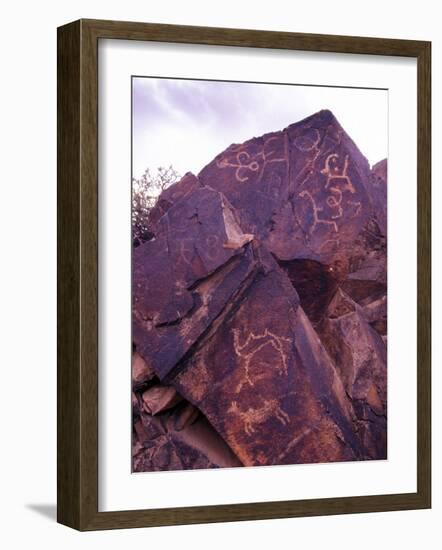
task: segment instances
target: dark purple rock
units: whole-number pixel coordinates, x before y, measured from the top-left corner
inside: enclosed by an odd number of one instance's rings
[[[318,332],[339,373],[347,394],[351,398],[358,422],[359,430],[367,453],[370,458],[386,458],[387,452],[387,443],[386,439],[387,429],[386,421],[387,415],[387,372],[386,365],[387,357],[385,344],[381,337],[370,325],[366,317],[367,311],[362,308],[341,290],[338,290],[328,308],[326,317],[322,321],[318,328]],[[377,306],[382,310],[382,303]],[[375,316],[379,315],[378,311]]]
[[[354,431],[354,413],[337,374],[317,335],[299,304],[299,299],[285,274],[265,250],[257,247],[255,254],[259,259],[261,271],[225,315],[200,342],[198,348],[171,382],[184,396],[201,410],[245,466],[352,460],[364,457],[364,450]]]
[[[367,161],[329,111],[322,111],[281,131],[255,138],[243,144],[231,146],[201,171],[198,178],[203,184],[222,191],[239,214],[242,229],[257,236],[279,260],[310,259],[326,264],[343,258],[348,262],[353,257],[352,244],[373,213],[367,189],[370,183],[371,172]]]
[[[186,354],[229,301],[239,285],[249,277],[254,268],[254,262],[250,250],[242,245],[247,243],[251,236],[244,235],[235,221],[231,208],[221,194],[209,188],[196,190],[171,207],[158,223],[156,238],[136,248],[133,255],[133,337],[138,351],[162,380]]]
[[[240,465],[263,465],[374,459],[386,458],[386,287],[387,283],[386,218],[386,161],[370,169],[369,164],[329,111],[322,111],[283,130],[230,147],[203,169],[197,178],[190,173],[163,193],[149,219],[155,238],[133,250],[133,336],[136,350],[162,383],[169,387],[166,406],[157,411],[160,424],[140,406],[141,394],[135,399],[137,469],[163,469],[162,461],[169,460],[169,469],[217,465],[210,443],[204,446],[203,459],[183,435],[203,421],[212,427]],[[164,451],[151,453],[147,450],[152,437]],[[185,402],[173,401],[170,386],[175,389]]]
[[[192,405],[188,404],[157,416],[152,416],[143,412],[134,422],[133,447],[133,472],[216,468],[223,467],[238,467],[243,466],[223,440],[203,416]],[[193,411],[189,416],[189,409]]]

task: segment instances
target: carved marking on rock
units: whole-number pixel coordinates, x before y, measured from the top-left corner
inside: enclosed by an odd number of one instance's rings
[[[336,219],[341,218],[343,213],[343,209],[341,205],[342,201],[342,193],[339,189],[335,187],[331,187],[330,190],[333,193],[327,197],[326,200],[327,205],[331,208],[338,208],[338,213],[330,216],[332,219]],[[337,199],[335,196],[333,195],[337,195]]]
[[[314,138],[303,135],[297,136],[294,140],[294,144],[297,149],[303,152],[309,152],[313,150],[313,149],[317,150],[320,139],[320,135],[319,131],[315,128],[311,128],[307,130],[314,132]]]
[[[250,178],[247,176],[243,176],[241,171],[245,169],[256,173],[259,169],[259,164],[256,160],[251,160],[250,154],[245,150],[237,152],[236,157],[236,162],[230,162],[228,159],[224,158],[216,162],[218,168],[222,168],[223,169],[229,167],[236,168],[235,173],[236,180],[241,183],[246,181]]]
[[[208,258],[213,261],[217,259],[219,252],[218,248],[219,238],[217,235],[208,235],[206,238],[206,248],[205,253]]]
[[[193,239],[189,238],[180,238],[179,241],[179,245],[180,257],[186,264],[191,265],[191,263],[193,256],[194,251],[193,244]],[[191,243],[191,244],[190,248],[187,247],[186,243]]]
[[[328,239],[322,243],[319,249],[319,252],[323,251],[329,244],[334,245],[334,250],[336,250],[338,249],[340,244],[340,240],[338,239]]]
[[[332,226],[335,232],[338,232],[338,227],[335,220],[341,219],[345,211],[343,200],[343,193],[347,191],[352,194],[357,193],[348,174],[348,155],[346,155],[342,166],[340,167],[338,163],[339,155],[336,153],[332,153],[327,156],[324,167],[321,171],[321,174],[326,175],[327,179],[324,188],[329,190],[330,194],[326,197],[325,202],[328,207],[334,210],[334,213],[330,214],[329,218],[321,217],[320,213],[324,211],[324,207],[320,205],[312,194],[308,191],[304,190],[297,195],[308,198],[312,206],[313,212],[313,222],[309,229],[310,236],[319,224],[327,224]],[[307,180],[310,174],[311,169],[306,177],[302,180],[301,185]],[[361,205],[359,203],[348,201],[346,204]],[[353,217],[359,213],[359,208]],[[333,186],[329,185],[333,182]]]
[[[234,343],[235,354],[244,361],[245,378],[237,387],[236,392],[238,394],[244,384],[254,385],[254,381],[250,378],[250,370],[251,362],[254,356],[267,345],[271,346],[279,353],[280,361],[275,365],[279,374],[288,375],[287,356],[284,350],[284,343],[290,343],[291,339],[276,335],[267,329],[261,334],[255,334],[251,332],[246,339],[240,342],[239,329],[233,329]]]
[[[345,155],[344,164],[341,170],[337,163],[339,156],[337,153],[332,153],[327,156],[324,167],[320,172],[328,177],[325,185],[325,189],[327,189],[331,182],[336,179],[345,181],[346,182],[341,191],[349,190],[353,195],[356,192],[353,185],[351,180],[347,173],[348,169],[348,155]]]
[[[309,427],[305,429],[298,435],[288,444],[286,448],[278,457],[278,462],[282,461],[292,450],[295,447],[301,442],[304,438],[312,433],[313,429]]]
[[[233,161],[226,158],[218,159],[216,162],[217,167],[222,169],[227,168],[235,168],[235,177],[238,182],[243,183],[249,180],[250,172],[254,173],[258,173],[258,181],[260,180],[266,165],[275,162],[283,162],[288,163],[288,146],[286,133],[283,134],[284,146],[284,152],[282,156],[278,157],[271,157],[278,152],[274,148],[269,150],[269,144],[281,138],[281,136],[272,136],[265,140],[260,151],[252,157],[249,152],[241,147],[240,149],[233,149],[233,152],[237,152]]]
[[[315,200],[309,191],[304,190],[297,195],[303,198],[307,197],[312,205],[313,213],[313,222],[309,230],[310,235],[312,235],[318,224],[331,225],[336,233],[338,229],[336,221],[331,220],[321,219],[318,214],[318,213],[323,211],[323,208],[317,205]]]
[[[274,162],[288,162],[288,139],[286,134],[284,132],[283,136],[284,144],[284,152],[282,157],[270,158],[271,154],[277,153],[275,149],[269,151],[265,149],[271,142],[276,141],[281,137],[279,136],[272,136],[265,141],[263,145],[263,149],[262,154],[264,160],[264,164]]]
[[[360,201],[349,201],[346,203],[355,206],[355,211],[351,217],[351,219],[352,219],[361,213],[362,205]]]
[[[290,421],[289,415],[284,411],[282,409],[276,399],[263,400],[263,406],[259,408],[254,408],[250,407],[246,411],[242,411],[239,407],[236,401],[232,402],[228,410],[228,412],[238,415],[244,424],[245,433],[249,436],[256,432],[257,425],[264,423],[267,420],[272,417],[276,417],[283,425],[287,425]]]

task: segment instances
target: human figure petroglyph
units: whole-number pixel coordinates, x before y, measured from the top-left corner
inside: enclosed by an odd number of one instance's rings
[[[342,188],[343,192],[347,190],[353,194],[356,192],[351,180],[347,173],[348,171],[348,155],[345,156],[343,168],[341,169],[338,164],[339,155],[336,153],[332,153],[327,156],[324,167],[320,172],[328,177],[325,185],[325,189],[327,189],[333,180],[341,180],[346,182]]]
[[[278,336],[266,329],[260,334],[250,333],[244,341],[240,342],[240,333],[239,329],[233,329],[234,345],[235,352],[237,356],[244,360],[244,369],[245,373],[244,382],[240,383],[237,389],[237,394],[245,383],[254,386],[254,382],[250,376],[250,370],[251,362],[256,353],[263,349],[265,346],[269,345],[277,351],[281,360],[275,364],[279,374],[288,374],[287,355],[284,349],[284,345],[290,344],[291,339],[286,337]]]
[[[284,152],[282,156],[272,157],[272,155],[277,154],[277,148],[272,148],[271,143],[279,140],[282,136],[272,136],[265,140],[260,151],[252,156],[248,151],[244,150],[242,144],[240,149],[232,149],[230,153],[236,153],[234,161],[225,158],[219,159],[215,162],[218,168],[235,168],[235,177],[238,182],[242,183],[248,181],[251,173],[258,173],[258,181],[259,181],[266,165],[270,163],[279,162],[288,162],[288,146],[286,133],[283,137]]]
[[[309,229],[309,233],[312,234],[316,228],[318,224],[323,224],[332,226],[335,232],[338,232],[338,228],[337,223],[333,220],[321,219],[318,214],[318,213],[323,211],[323,207],[318,206],[314,198],[310,192],[306,190],[304,190],[297,195],[303,198],[307,197],[312,205],[313,213],[313,222]]]
[[[271,399],[269,400],[264,400],[262,407],[256,408],[249,407],[246,411],[242,411],[239,407],[236,401],[232,402],[228,410],[228,412],[238,415],[243,422],[245,433],[249,436],[256,432],[257,425],[264,423],[267,420],[272,417],[276,417],[283,425],[287,425],[290,421],[289,415],[284,411],[282,409],[276,399]]]
[[[309,191],[304,190],[297,195],[301,197],[306,197],[310,200],[313,210],[313,222],[309,230],[311,235],[319,224],[331,225],[336,233],[339,230],[335,220],[342,218],[345,210],[343,202],[343,194],[347,191],[352,194],[357,193],[348,174],[349,161],[347,154],[341,167],[338,162],[340,156],[336,153],[331,153],[326,158],[324,167],[320,172],[327,177],[324,189],[328,190],[330,194],[325,199],[325,203],[333,212],[327,218],[321,217],[320,213],[324,211],[324,207],[318,204],[314,196]],[[347,204],[352,204],[356,205],[361,203],[347,201]],[[308,174],[304,179],[302,183],[308,178]],[[354,214],[358,214],[359,210]]]

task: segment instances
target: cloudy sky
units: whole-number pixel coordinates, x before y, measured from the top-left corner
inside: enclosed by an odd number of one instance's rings
[[[231,82],[164,79],[137,77],[133,79],[133,177],[140,177],[147,167],[154,171],[160,166],[166,167],[171,165],[182,175],[188,171],[197,173],[217,155],[232,143],[240,143],[252,137],[279,130],[322,109],[330,109],[372,165],[387,156],[388,132],[388,93],[383,90],[350,89],[340,88]]]

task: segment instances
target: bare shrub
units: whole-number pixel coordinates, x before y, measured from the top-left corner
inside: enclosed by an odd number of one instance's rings
[[[155,174],[148,168],[139,179],[133,177],[132,184],[132,237],[134,246],[151,239],[153,235],[149,227],[149,216],[150,212],[155,205],[162,191],[179,180],[180,176],[176,170],[171,166],[167,168],[159,167]]]

